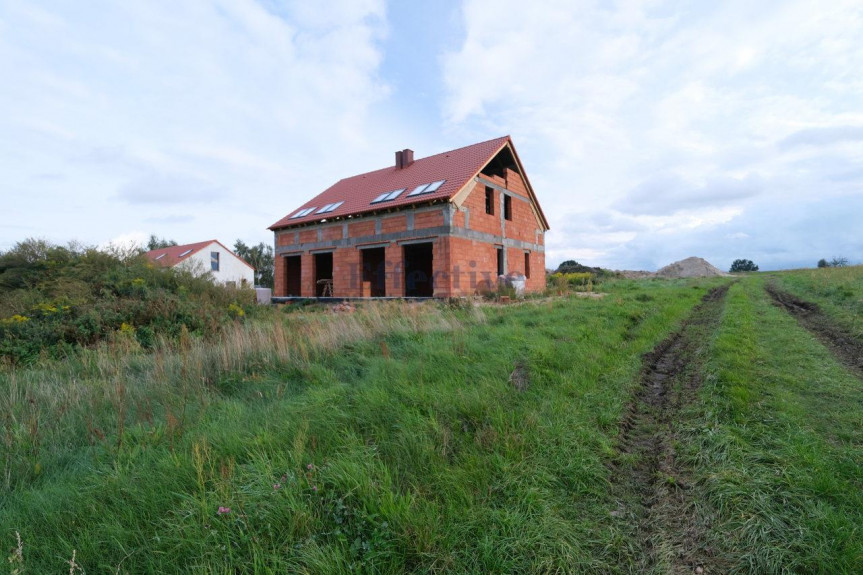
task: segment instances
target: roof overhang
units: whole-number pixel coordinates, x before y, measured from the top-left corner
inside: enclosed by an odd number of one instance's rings
[[[546,218],[540,206],[535,193],[516,150],[512,143],[511,138],[507,137],[506,141],[499,147],[477,171],[452,198],[451,202],[460,208],[474,187],[479,176],[486,167],[503,149],[508,148],[512,155],[529,196],[531,207],[538,222],[544,231],[548,231],[550,227]]]

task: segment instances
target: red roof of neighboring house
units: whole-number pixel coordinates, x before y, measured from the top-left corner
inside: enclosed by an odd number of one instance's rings
[[[298,224],[317,222],[323,220],[428,202],[441,199],[450,199],[458,192],[499,152],[508,144],[512,146],[510,136],[505,136],[416,160],[410,165],[400,168],[393,166],[343,179],[270,226],[271,230]],[[408,196],[416,187],[445,180],[436,191],[412,196]],[[378,203],[371,202],[385,192],[391,192],[400,189],[406,190],[394,199]],[[340,202],[344,202],[330,212],[318,213],[323,207]],[[316,208],[308,214],[300,217],[291,217],[308,208]]]
[[[171,246],[146,252],[145,255],[149,260],[163,267],[171,267],[185,260],[206,247],[216,243],[250,268],[255,269],[216,239],[184,245]]]

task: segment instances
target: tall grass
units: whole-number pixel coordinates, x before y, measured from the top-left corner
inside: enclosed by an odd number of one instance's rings
[[[238,323],[226,329],[215,341],[192,337],[184,330],[177,342],[160,337],[155,351],[143,351],[134,337],[116,336],[92,350],[80,350],[66,362],[48,360],[26,371],[8,368],[0,373],[5,392],[0,397],[0,409],[6,416],[4,439],[9,457],[4,457],[3,482],[5,489],[26,484],[41,473],[43,460],[68,451],[71,447],[98,443],[110,435],[121,446],[126,427],[142,424],[153,425],[156,420],[166,423],[171,438],[184,430],[188,419],[210,403],[211,393],[237,386],[269,370],[313,370],[315,357],[343,348],[355,342],[400,333],[420,333],[432,330],[447,331],[460,327],[460,319],[437,306],[388,302],[359,308],[355,313],[273,313],[252,323]],[[466,316],[476,322],[484,319],[478,309]]]
[[[4,409],[13,414],[5,428],[8,495],[0,503],[0,536],[13,547],[15,530],[21,532],[27,569],[52,573],[76,550],[77,562],[91,572],[475,572],[625,572],[630,564],[625,542],[631,527],[615,523],[609,513],[618,506],[607,489],[621,409],[627,403],[643,353],[668,334],[706,290],[690,282],[619,282],[601,299],[558,298],[513,305],[453,309],[437,304],[379,304],[350,313],[311,312],[285,313],[237,327],[214,346],[183,336],[175,348],[165,344],[150,354],[116,343],[82,355],[71,365],[54,364],[3,373]]]

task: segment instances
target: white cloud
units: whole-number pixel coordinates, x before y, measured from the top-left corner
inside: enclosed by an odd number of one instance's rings
[[[216,236],[270,242],[267,226],[338,178],[369,167],[369,144],[385,134],[374,118],[374,108],[389,92],[380,74],[380,39],[386,31],[383,0],[330,2],[325,10],[300,1],[264,6],[253,1],[194,0],[169,6],[134,2],[40,7],[14,1],[0,6],[0,73],[5,81],[0,96],[0,169],[6,176],[6,193],[16,197],[11,208],[29,233],[65,242],[71,235],[95,244],[148,220],[155,233],[189,241]],[[186,203],[190,218],[182,228],[159,220],[171,204]],[[224,216],[206,217],[189,203],[217,200]],[[63,187],[37,178],[48,166],[67,177]],[[78,202],[100,207],[67,218]],[[128,201],[139,206],[135,212],[122,207]],[[2,234],[17,235],[20,231],[3,227]]]
[[[105,251],[116,251],[122,253],[129,252],[138,249],[144,248],[149,240],[149,236],[145,233],[140,231],[133,231],[116,236],[98,246],[98,249]]]
[[[863,4],[844,0],[827,5],[809,0],[757,3],[740,1],[687,5],[662,0],[611,4],[597,1],[525,3],[514,0],[467,0],[463,12],[466,40],[445,56],[446,118],[465,132],[499,125],[512,134],[553,227],[548,239],[550,264],[566,253],[580,252],[602,258],[585,263],[614,266],[664,265],[674,251],[651,246],[654,240],[679,246],[708,244],[722,260],[748,255],[723,251],[741,249],[742,233],[759,246],[768,238],[783,245],[758,248],[765,254],[812,250],[809,238],[796,235],[790,224],[810,209],[813,196],[828,202],[845,196],[858,180],[863,159],[859,136],[863,88]],[[585,222],[598,212],[635,216],[647,229],[636,233],[579,229],[568,222]],[[817,221],[812,232],[841,241],[830,223]],[[781,204],[786,217],[777,220],[768,206]],[[508,14],[491,27],[485,14]],[[747,229],[729,231],[736,221],[748,221]],[[727,245],[729,233],[737,244]]]
[[[326,6],[295,0],[194,0],[170,5],[139,2],[39,6],[14,0],[0,4],[0,109],[0,152],[4,217],[0,224],[0,249],[28,236],[96,243],[140,229],[184,242],[210,238],[272,241],[266,227],[338,179],[390,163],[390,151],[408,145],[422,155],[510,133],[553,227],[547,239],[549,264],[572,258],[616,268],[657,267],[689,255],[712,256],[720,268],[742,256],[765,268],[839,255],[860,245],[860,227],[848,219],[863,180],[863,74],[863,5],[857,0],[778,0],[683,4],[670,0],[551,0],[529,3],[513,0],[464,0],[458,22],[448,22],[445,10],[423,11],[436,35],[412,22],[389,21],[384,0],[335,0]],[[422,38],[425,52],[415,51],[405,29]],[[442,50],[439,70],[430,65],[434,49]],[[418,15],[399,5],[403,19]]]

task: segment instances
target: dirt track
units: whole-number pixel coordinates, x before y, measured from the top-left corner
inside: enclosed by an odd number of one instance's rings
[[[845,365],[859,376],[863,376],[863,342],[836,324],[822,312],[816,304],[802,300],[791,294],[781,290],[774,284],[768,284],[764,287],[773,300],[774,304],[786,310],[797,319],[798,323],[811,332]]]
[[[615,468],[616,486],[622,501],[632,502],[614,514],[630,520],[637,526],[637,554],[640,561],[639,572],[679,573],[720,573],[722,569],[704,543],[703,534],[709,529],[710,517],[702,517],[697,508],[688,472],[677,462],[675,454],[676,424],[681,407],[692,401],[702,380],[702,366],[707,351],[704,346],[719,325],[726,295],[729,285],[712,289],[693,310],[679,331],[671,335],[643,358],[641,384],[622,424],[619,444],[620,462]]]

